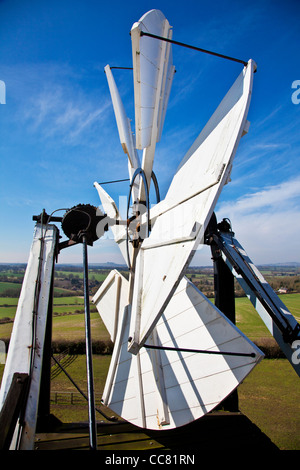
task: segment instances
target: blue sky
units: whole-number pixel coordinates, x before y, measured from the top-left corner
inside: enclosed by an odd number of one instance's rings
[[[219,1],[209,2],[189,0],[183,2],[165,1],[106,2],[91,0],[0,0],[0,78],[6,86],[5,104],[0,104],[0,184],[1,242],[0,262],[27,262],[34,226],[32,215],[40,213],[44,207],[48,213],[61,208],[68,208],[80,203],[100,204],[93,182],[127,178],[127,161],[120,144],[104,70],[106,64],[113,66],[132,66],[131,45],[129,33],[133,23],[152,8],[160,9],[173,27],[173,36],[175,40],[247,60],[252,57],[259,67],[254,79],[253,95],[248,118],[251,123],[249,133],[242,139],[235,158],[231,183],[224,188],[216,208],[217,218],[229,217],[237,237],[255,263],[300,262],[300,109],[298,89],[300,82],[300,31],[299,27],[300,1]],[[163,198],[177,166],[241,70],[241,65],[173,45],[173,58],[176,70],[161,141],[157,145],[154,168]],[[123,261],[112,239],[103,239],[89,249],[89,262]],[[114,75],[128,116],[134,121],[132,73],[128,71],[115,71]],[[124,206],[128,192],[128,183],[105,186],[117,203]],[[59,262],[81,262],[81,247],[63,251]],[[205,247],[196,253],[194,264],[211,264],[209,250]]]

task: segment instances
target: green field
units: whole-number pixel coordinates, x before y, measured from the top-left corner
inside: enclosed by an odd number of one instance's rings
[[[53,309],[54,314],[53,321],[53,340],[65,339],[74,341],[83,339],[85,335],[84,324],[84,302],[83,297],[73,296],[71,297],[55,297]],[[252,340],[255,341],[265,338],[272,338],[265,325],[250,302],[246,297],[241,297],[236,299],[236,324],[241,331]],[[0,298],[0,320],[4,318],[9,318],[13,321],[17,306],[18,298]],[[93,338],[98,339],[109,339],[108,334],[98,313],[94,311],[95,307],[91,304],[92,325],[93,331]],[[299,322],[300,318],[300,294],[287,294],[281,296],[282,301]],[[9,338],[11,333],[13,323],[0,324],[0,338]]]
[[[280,449],[300,450],[300,385],[299,378],[289,363],[286,359],[264,359],[245,380],[239,387],[239,402],[240,410],[262,430]],[[84,314],[75,311],[83,311],[84,302],[82,297],[73,295],[72,297],[54,297],[53,320],[53,341],[70,342],[84,341],[85,331]],[[272,338],[266,327],[250,302],[246,297],[238,297],[236,301],[236,322],[241,331],[252,340],[258,343],[263,340]],[[51,410],[54,415],[66,422],[88,420],[88,410],[86,404],[72,405],[68,402],[63,404],[51,402]],[[0,324],[0,339],[10,338],[18,300],[17,294],[14,298],[0,297],[0,319],[9,318],[12,322]],[[110,360],[110,355],[93,355],[95,390],[97,397],[102,393]],[[68,372],[79,386],[86,392],[86,360],[84,355],[79,355],[76,359],[68,368]],[[91,304],[91,324],[93,340],[107,341],[109,336],[98,312],[94,312]],[[300,293],[282,295],[281,299],[298,321],[300,320]],[[51,381],[51,392],[71,392],[75,390],[73,385],[63,373]],[[1,378],[4,366],[0,364],[0,376]],[[97,419],[102,420],[101,416],[97,414]],[[14,286],[21,286],[17,284],[9,283]]]
[[[103,282],[107,276],[107,273],[103,273],[96,270],[93,270],[89,269],[89,279],[91,280],[95,280],[99,282]],[[56,271],[55,276],[56,278],[65,277],[70,277],[70,272],[68,271],[67,271],[60,270]],[[83,279],[83,272],[73,272],[75,273],[71,273],[73,278]]]
[[[76,310],[82,310],[84,307],[84,300],[82,297],[74,296],[70,296],[68,297],[54,297],[53,302],[53,313],[57,312],[58,314],[67,313],[65,314],[75,313]],[[2,297],[0,300],[0,320],[5,317],[14,318],[16,311],[19,299],[17,297],[11,298],[6,297]]]
[[[241,411],[253,422],[282,450],[300,450],[300,382],[299,378],[290,364],[286,359],[265,359],[255,368],[238,388],[239,404]]]
[[[4,299],[8,300],[12,298],[18,298],[20,294],[21,290],[21,283],[5,282],[0,282],[0,298],[1,304],[4,303],[8,303]],[[72,291],[73,290],[56,287],[54,289],[54,296],[60,296],[67,295],[72,296],[77,295]]]
[[[84,340],[85,336],[85,318],[83,314],[76,314],[74,315],[66,315],[58,317],[54,317],[53,326],[53,340],[56,341],[62,340],[75,341],[77,340],[80,341]],[[108,340],[110,337],[98,313],[96,312],[91,312],[91,323],[92,339],[96,341],[99,340]]]
[[[0,282],[0,296],[1,296],[8,290],[15,293],[15,296],[18,296],[21,290],[21,285],[20,283],[6,282]]]
[[[299,379],[286,359],[264,359],[251,373],[238,388],[239,409],[269,437],[281,450],[300,450],[300,403],[299,399],[300,393],[300,386]],[[88,408],[83,398],[75,407],[70,401],[71,392],[76,392],[74,387],[64,374],[61,374],[51,382],[51,412],[64,422],[88,421]],[[110,356],[94,356],[93,362],[96,404],[100,407],[100,402],[110,361]],[[80,356],[69,366],[68,372],[79,387],[86,393],[86,367],[85,356]],[[63,392],[60,402],[54,403],[54,397],[56,392]],[[104,408],[101,409],[110,417],[114,414],[108,410]],[[103,420],[102,414],[96,413],[96,420]]]
[[[300,450],[300,386],[299,379],[286,359],[265,359],[257,366],[238,388],[239,410],[243,413],[282,450]],[[62,373],[51,381],[51,412],[64,423],[88,421],[88,408],[86,403],[66,376]],[[100,400],[103,390],[111,356],[93,355],[93,368],[96,405],[109,416],[114,416],[113,412],[100,406]],[[86,359],[84,355],[80,355],[68,368],[68,372],[77,385],[86,393],[87,389],[86,370]],[[77,405],[71,404],[71,392],[79,397]],[[55,404],[54,396],[62,392],[60,399]],[[96,420],[103,420],[103,416],[97,412]],[[0,364],[0,378],[2,375],[4,366]]]
[[[258,314],[250,302],[247,297],[236,298],[236,324],[251,340],[255,340],[271,336],[264,323],[260,318]],[[300,294],[296,293],[297,294],[287,294],[279,296],[288,309],[296,319],[299,323],[300,319]]]

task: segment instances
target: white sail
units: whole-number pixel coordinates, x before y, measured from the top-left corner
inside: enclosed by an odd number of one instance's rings
[[[162,41],[141,35],[142,30],[161,37],[171,38],[172,32],[168,21],[160,10],[152,10],[147,13],[137,22],[133,26],[131,30],[134,79],[136,134],[136,140],[137,148],[142,149],[150,146],[153,138],[156,140],[161,131],[164,119],[166,105],[168,98],[174,73],[174,68],[172,65],[172,57],[170,44]]]
[[[153,164],[156,145],[161,136],[168,101],[175,69],[172,63],[171,43],[142,35],[143,32],[148,32],[157,36],[171,39],[172,35],[172,31],[168,21],[160,10],[152,10],[147,13],[137,22],[133,26],[131,30],[134,86],[135,119],[136,137],[136,145],[138,149],[143,149],[142,164],[142,168],[146,176],[147,183],[150,188]],[[145,192],[144,187],[140,187],[139,199],[144,200]]]
[[[116,297],[115,283],[118,276],[112,272],[106,285],[100,288],[94,299],[100,314],[110,332],[115,331],[115,323],[112,325],[106,309],[110,303],[110,313],[119,311],[118,326],[112,358],[103,394],[103,403],[123,418],[140,427],[157,430],[170,429],[187,424],[203,416],[214,408],[233,391],[259,362],[263,356],[260,350],[248,339],[190,282],[185,277],[181,282],[164,313],[160,318],[146,344],[163,347],[202,350],[207,352],[189,352],[143,348],[137,355],[130,354],[127,347],[130,323],[130,306],[119,299],[126,299],[129,285],[124,277],[119,292]],[[231,354],[210,354],[214,352]]]
[[[253,61],[249,61],[213,115],[184,159],[173,179],[165,200],[152,211],[156,214],[156,219],[149,237],[144,240],[137,258],[133,301],[132,306],[132,319],[131,332],[132,342],[129,346],[131,352],[137,352],[148,337],[175,291],[199,243],[203,241],[204,234],[223,186],[227,182],[231,169],[232,161],[245,126],[251,95],[253,74],[255,65]],[[162,212],[158,213],[161,206]]]

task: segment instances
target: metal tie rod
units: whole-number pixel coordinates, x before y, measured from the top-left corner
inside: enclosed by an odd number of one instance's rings
[[[161,40],[177,45],[191,49],[201,52],[216,56],[222,58],[240,63],[242,63],[246,67],[248,63],[246,61],[218,53],[204,49],[194,46],[183,43],[167,38],[155,35],[147,32],[141,31],[141,36],[146,36],[157,39]]]
[[[85,314],[85,323],[86,345],[87,378],[88,392],[88,400],[89,420],[90,442],[90,446],[91,450],[97,450],[97,435],[95,413],[95,404],[94,393],[93,374],[92,351],[91,333],[90,318],[89,295],[88,282],[88,270],[87,247],[87,239],[85,234],[82,239],[83,247],[83,257],[84,279],[84,292]]]
[[[101,185],[108,184],[117,183],[121,182],[130,181],[130,179],[128,178],[124,178],[126,179],[121,179],[109,181],[100,182],[99,184]]]
[[[129,70],[133,70],[133,67],[129,67],[115,66],[111,66],[110,69],[118,69]]]
[[[246,353],[226,352],[217,351],[205,350],[201,350],[185,348],[174,348],[170,347],[158,346],[144,344],[144,348],[155,349],[173,351],[183,352],[200,353],[206,354],[225,355],[235,356],[250,357],[256,357],[255,353]]]

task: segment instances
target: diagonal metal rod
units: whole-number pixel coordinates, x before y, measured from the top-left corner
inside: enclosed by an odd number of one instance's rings
[[[242,63],[246,67],[248,63],[246,61],[218,53],[204,49],[194,46],[183,43],[167,38],[155,35],[147,32],[141,31],[141,36],[146,36],[157,39],[161,40],[177,45],[191,49],[201,52],[216,56],[222,58],[240,63]]]
[[[227,352],[217,351],[205,350],[201,350],[185,348],[174,348],[170,347],[158,346],[144,344],[144,348],[155,349],[173,351],[183,352],[200,353],[206,354],[227,355],[233,356],[252,357],[256,357],[255,353],[245,353]]]
[[[124,178],[126,179],[122,179],[109,181],[100,182],[99,184],[103,185],[106,184],[118,183],[121,182],[130,181],[130,179],[128,178]]]
[[[133,70],[133,67],[127,67],[115,66],[111,66],[110,69],[120,69],[129,70]]]
[[[97,435],[95,413],[94,385],[93,380],[92,348],[91,338],[90,317],[89,295],[88,274],[87,244],[87,239],[85,234],[82,239],[83,247],[83,257],[84,279],[84,291],[85,313],[85,324],[86,346],[87,377],[88,393],[89,424],[90,440],[90,446],[91,450],[97,450]]]

